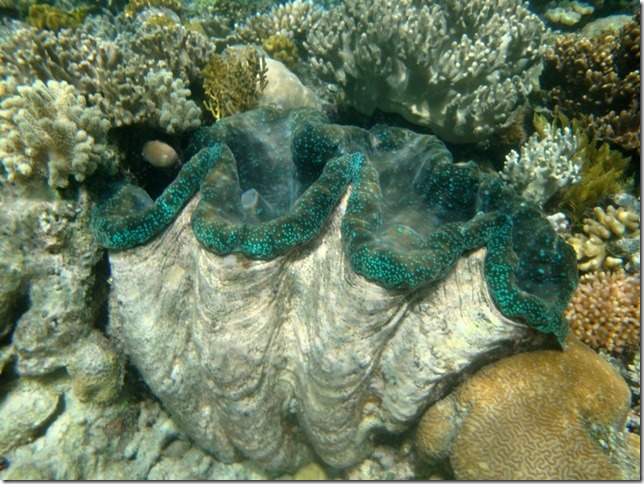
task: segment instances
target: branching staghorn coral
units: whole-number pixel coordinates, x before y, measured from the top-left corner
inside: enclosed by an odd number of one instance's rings
[[[386,0],[370,2],[347,1],[324,13],[317,28],[309,31],[305,45],[311,56],[311,64],[324,79],[337,83],[342,89],[347,101],[363,113],[370,114],[377,109],[400,114],[412,122],[430,127],[438,135],[452,142],[472,143],[481,141],[512,124],[518,108],[536,83],[535,76],[541,65],[542,39],[545,29],[543,23],[518,0],[479,0],[472,2],[443,0],[427,3],[408,0],[393,3]]]
[[[640,32],[639,21],[637,17],[618,31],[607,32],[588,38],[582,38],[572,35],[558,37],[553,45],[546,50],[544,71],[541,77],[542,88],[548,91],[548,101],[551,107],[580,120],[588,134],[616,144],[627,150],[639,150],[640,140],[640,71]]]
[[[584,342],[596,350],[603,349],[615,353],[621,353],[627,348],[638,350],[640,335],[640,275],[628,275],[622,270],[614,272],[594,272],[582,275],[576,291],[573,295],[565,315],[574,334]]]
[[[263,91],[267,84],[266,74],[267,70],[264,58],[257,49],[248,46],[241,49],[227,48],[223,55],[214,54],[204,71],[204,90],[208,98],[204,105],[217,121],[226,116],[245,111],[257,106]]]
[[[639,253],[640,219],[639,214],[624,208],[610,205],[605,209],[599,207],[595,207],[592,218],[584,218],[583,233],[575,233],[568,236],[567,241],[576,250],[579,271],[584,272],[603,270],[611,271],[624,267],[629,269],[636,264],[635,270],[639,271]]]
[[[0,161],[9,180],[44,179],[52,188],[66,188],[71,177],[80,182],[96,171],[99,165],[111,171],[116,163],[105,146],[109,124],[100,109],[86,106],[86,99],[66,82],[49,81],[45,83],[38,81],[31,85],[17,85],[15,79],[11,78],[0,83],[0,90],[4,99],[0,105]]]
[[[623,192],[631,184],[631,180],[627,180],[624,175],[630,161],[630,157],[624,157],[619,150],[611,149],[607,142],[600,142],[596,139],[591,139],[583,130],[578,120],[574,120],[569,124],[566,118],[560,113],[559,118],[563,126],[571,126],[578,143],[578,148],[574,155],[581,167],[579,183],[568,185],[562,189],[558,201],[559,206],[570,215],[571,220],[574,225],[593,207],[606,202],[610,197]]]
[[[569,184],[574,184],[580,181],[581,162],[577,154],[578,142],[570,127],[559,128],[555,123],[549,124],[543,116],[535,114],[534,121],[536,132],[522,145],[520,154],[513,150],[507,155],[504,168],[500,175],[508,183],[520,194],[526,198],[542,206],[563,187]]]

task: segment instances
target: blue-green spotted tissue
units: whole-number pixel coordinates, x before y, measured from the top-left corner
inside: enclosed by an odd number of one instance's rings
[[[474,163],[455,163],[440,139],[382,125],[368,129],[330,124],[322,113],[307,109],[284,111],[266,107],[227,118],[194,133],[188,150],[191,157],[173,183],[154,202],[139,188],[123,185],[96,208],[90,225],[98,242],[110,250],[112,281],[110,325],[144,378],[179,423],[200,445],[227,461],[246,456],[273,470],[292,470],[315,455],[337,468],[355,464],[367,454],[372,437],[381,431],[398,432],[408,427],[427,404],[439,397],[443,384],[490,353],[552,333],[562,342],[568,330],[562,313],[576,285],[576,258],[534,206],[508,191],[497,177],[482,172]]]

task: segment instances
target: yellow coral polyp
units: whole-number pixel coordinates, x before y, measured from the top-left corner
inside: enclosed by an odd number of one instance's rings
[[[294,42],[289,38],[279,34],[273,34],[263,42],[262,47],[271,57],[288,65],[293,65],[297,63],[298,57],[297,48]]]
[[[44,4],[31,5],[26,21],[29,24],[37,28],[57,31],[62,28],[71,28],[80,26],[83,22],[86,15],[89,9],[84,7],[79,7],[68,12],[59,8]]]
[[[251,109],[257,105],[263,91],[268,83],[266,75],[267,69],[264,57],[260,55],[257,49],[250,47],[239,49],[229,47],[224,51],[224,55],[215,54],[203,70],[203,86],[207,99],[204,103],[205,107],[213,116],[217,120],[233,114]]]

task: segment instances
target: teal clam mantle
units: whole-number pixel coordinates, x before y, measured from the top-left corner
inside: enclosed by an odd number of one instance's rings
[[[316,236],[350,184],[351,192],[342,225],[343,246],[355,273],[391,290],[411,290],[446,276],[464,251],[487,246],[485,277],[493,300],[504,314],[542,332],[555,334],[562,343],[568,328],[562,313],[576,285],[577,276],[574,252],[555,233],[536,207],[509,191],[498,178],[481,172],[474,163],[455,164],[448,150],[436,137],[414,133],[406,129],[377,126],[370,130],[330,124],[322,113],[308,109],[284,111],[266,107],[227,118],[194,134],[189,150],[192,157],[175,180],[155,202],[140,188],[127,184],[95,209],[90,226],[99,244],[110,249],[128,249],[148,242],[164,230],[199,189],[201,198],[191,217],[194,234],[201,244],[220,256],[238,252],[251,259],[273,259],[307,243]]]

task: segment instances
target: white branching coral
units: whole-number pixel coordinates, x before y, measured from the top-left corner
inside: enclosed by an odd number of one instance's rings
[[[431,2],[378,0],[366,2],[347,1],[324,13],[317,28],[310,31],[305,46],[311,55],[311,64],[322,77],[339,85],[348,102],[361,111],[370,114],[376,109],[399,113],[411,122],[428,126],[438,135],[452,142],[478,142],[511,125],[518,109],[536,83],[543,49],[542,38],[546,30],[541,20],[529,11],[521,0],[478,0],[467,2],[452,0],[436,0]]]
[[[506,156],[504,168],[500,175],[508,183],[520,194],[526,198],[542,206],[565,185],[578,183],[581,179],[580,175],[581,163],[577,154],[578,140],[569,127],[562,128],[547,124],[542,129],[538,129],[521,147],[520,154],[513,150]],[[535,121],[535,125],[543,126],[544,120],[541,124]]]
[[[0,83],[0,98],[4,99],[0,105],[0,161],[8,179],[23,182],[32,179],[44,179],[52,188],[67,188],[71,177],[81,182],[100,166],[111,167],[115,160],[110,157],[105,144],[109,123],[103,116],[100,109],[86,106],[85,96],[77,93],[74,87],[67,83],[50,80],[46,84],[39,80],[30,85],[18,85],[14,77]]]

